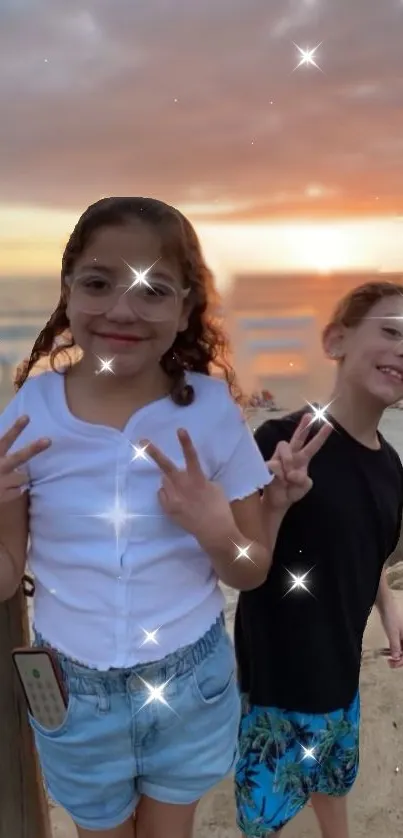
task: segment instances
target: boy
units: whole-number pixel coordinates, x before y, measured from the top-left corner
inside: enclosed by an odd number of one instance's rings
[[[403,663],[401,646],[402,624],[387,584],[384,565],[398,542],[402,515],[403,469],[397,454],[377,430],[383,411],[403,397],[403,288],[389,283],[370,283],[355,290],[340,302],[322,337],[326,354],[338,363],[335,387],[325,412],[316,410],[313,420],[330,422],[334,430],[311,462],[312,489],[300,500],[293,492],[295,464],[287,444],[306,409],[280,419],[270,420],[257,429],[256,441],[276,478],[265,491],[263,505],[288,509],[278,535],[271,570],[265,583],[257,590],[241,593],[236,616],[235,639],[243,704],[240,734],[240,756],[236,771],[237,821],[244,836],[259,838],[278,832],[311,800],[324,838],[349,838],[346,797],[356,779],[359,759],[359,679],[363,633],[371,610],[376,600],[389,640],[395,667]]]

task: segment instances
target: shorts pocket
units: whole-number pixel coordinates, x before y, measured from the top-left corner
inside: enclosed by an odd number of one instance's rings
[[[76,704],[76,696],[73,694],[69,694],[68,705],[66,709],[66,713],[62,724],[55,728],[50,729],[43,726],[33,717],[28,710],[28,715],[29,721],[34,733],[41,737],[49,739],[55,739],[61,736],[69,729]]]
[[[219,642],[216,648],[202,661],[195,667],[192,674],[193,678],[193,688],[196,696],[201,703],[205,705],[212,705],[217,703],[229,694],[233,689],[236,693],[235,664],[235,657],[234,650],[229,638],[225,635]]]

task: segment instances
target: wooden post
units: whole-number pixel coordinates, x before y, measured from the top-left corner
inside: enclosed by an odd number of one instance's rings
[[[33,738],[27,716],[26,704],[13,665],[11,654],[13,648],[29,644],[29,624],[25,597],[21,588],[11,601],[0,604],[0,838],[50,838],[51,833],[47,801],[38,765]]]

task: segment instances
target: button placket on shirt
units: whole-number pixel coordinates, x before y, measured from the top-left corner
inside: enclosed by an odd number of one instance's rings
[[[129,445],[127,440],[123,438],[119,454],[116,475],[116,495],[123,511],[130,515],[133,511],[130,506],[129,483],[129,475],[131,462]],[[125,570],[123,562],[130,538],[130,532],[133,520],[129,518],[122,523],[121,532],[117,538],[118,556],[118,580],[123,581],[125,574]]]
[[[116,649],[118,660],[123,660],[126,654],[127,638],[128,592],[127,586],[130,568],[124,566],[124,559],[130,538],[130,532],[133,521],[129,518],[122,523],[120,535],[116,537],[117,585],[116,608]],[[116,490],[115,503],[117,499],[123,511],[129,514],[134,511],[130,508],[129,483],[129,476],[131,463],[130,448],[127,438],[122,438],[116,470]]]

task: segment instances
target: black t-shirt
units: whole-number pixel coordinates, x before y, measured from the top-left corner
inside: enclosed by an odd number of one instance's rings
[[[324,713],[348,707],[358,689],[363,633],[376,596],[384,563],[395,548],[399,537],[403,502],[403,468],[396,451],[379,433],[380,450],[373,450],[363,446],[332,420],[334,430],[322,448],[311,461],[310,470],[313,486],[306,496],[287,511],[278,535],[271,570],[265,583],[258,589],[240,594],[235,621],[235,642],[241,688],[254,704],[310,713]],[[283,418],[266,421],[256,432],[256,441],[265,459],[270,459],[278,442],[290,439],[305,409]],[[300,576],[306,588],[292,587]],[[314,424],[312,434],[319,429]]]

